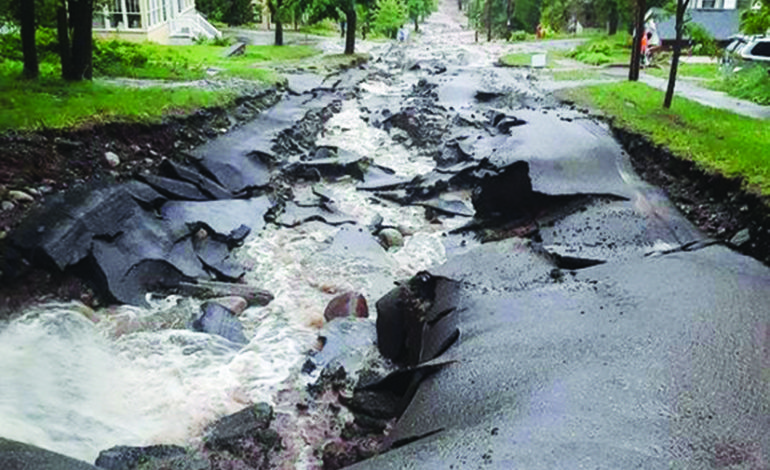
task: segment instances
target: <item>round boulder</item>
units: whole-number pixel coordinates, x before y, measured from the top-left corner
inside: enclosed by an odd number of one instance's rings
[[[345,318],[349,317],[368,318],[368,306],[365,298],[362,294],[355,292],[347,292],[337,296],[329,302],[324,312],[324,317],[327,322],[335,318]]]
[[[385,228],[380,231],[378,235],[383,246],[387,249],[394,247],[399,247],[403,246],[404,242],[403,236],[401,232],[394,228]]]

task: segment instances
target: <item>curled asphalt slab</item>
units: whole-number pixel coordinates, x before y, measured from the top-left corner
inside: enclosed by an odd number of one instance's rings
[[[506,241],[485,246],[476,253],[450,261],[435,272],[463,281],[455,314],[461,338],[438,361],[456,361],[424,380],[389,438],[395,443],[409,443],[350,468],[361,469],[408,468],[720,468],[739,463],[746,468],[765,468],[770,390],[767,383],[768,303],[770,299],[770,271],[756,261],[719,246],[598,266],[571,273],[556,283],[548,274],[554,265]]]

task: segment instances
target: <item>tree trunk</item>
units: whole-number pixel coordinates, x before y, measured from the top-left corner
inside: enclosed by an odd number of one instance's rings
[[[276,19],[275,24],[275,36],[274,45],[278,46],[282,46],[283,44],[283,26],[281,21]]]
[[[345,44],[345,54],[350,55],[354,54],[355,48],[355,44],[356,22],[357,19],[353,1],[351,0],[349,8],[345,13],[346,17],[346,26],[347,28]]]
[[[23,57],[23,76],[28,79],[36,79],[39,75],[39,68],[35,40],[35,2],[32,0],[21,0],[20,5],[21,34]]]
[[[273,18],[275,21],[275,34],[274,45],[279,46],[283,46],[283,27],[281,18],[281,14],[282,0],[277,0],[275,10],[273,13]]]
[[[458,10],[461,11],[462,11],[462,0],[458,0]]]
[[[416,32],[420,31],[418,29],[418,19],[416,16],[414,19],[415,32]]]
[[[486,15],[487,37],[487,41],[491,43],[492,37],[492,0],[486,0]]]
[[[507,0],[507,6],[506,11],[507,21],[506,26],[507,30],[507,39],[511,38],[513,30],[513,15],[515,7],[515,3],[514,0]]]
[[[618,6],[615,0],[610,2],[610,8],[608,20],[608,35],[614,35],[617,33],[619,22],[619,15]]]
[[[677,0],[677,5],[675,29],[675,42],[673,48],[673,54],[668,83],[663,105],[664,108],[669,109],[672,103],[675,86],[679,60],[681,53],[681,48],[684,24],[684,16],[689,0]]]
[[[629,81],[637,81],[639,77],[639,71],[641,59],[641,43],[642,37],[645,33],[644,28],[644,18],[646,7],[646,0],[637,0],[636,5],[637,7],[635,21],[635,33],[632,48],[631,61],[629,65]]]
[[[70,75],[68,79],[77,81],[92,78],[92,32],[93,0],[69,0],[69,25],[72,31],[71,64]]]
[[[62,78],[66,80],[70,80],[72,76],[72,61],[70,51],[70,46],[69,31],[67,13],[67,8],[65,0],[60,0],[59,4],[57,7],[57,34],[59,46],[59,50],[62,72]]]

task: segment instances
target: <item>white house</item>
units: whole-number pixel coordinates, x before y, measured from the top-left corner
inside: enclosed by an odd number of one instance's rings
[[[695,9],[718,9],[733,10],[737,8],[737,0],[691,0],[690,8]]]
[[[200,36],[204,36],[208,38],[218,37],[222,34],[195,10],[195,0],[109,0],[101,10],[94,13],[93,28],[97,36],[106,38],[115,37],[121,39],[135,41],[151,41],[163,44],[182,44],[189,43],[191,39]]]

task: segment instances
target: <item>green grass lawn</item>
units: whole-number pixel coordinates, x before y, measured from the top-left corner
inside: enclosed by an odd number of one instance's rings
[[[0,132],[11,130],[29,130],[73,128],[113,121],[156,122],[166,116],[186,114],[200,108],[226,105],[235,98],[235,92],[229,89],[207,90],[191,87],[170,89],[157,87],[145,88],[135,88],[101,83],[97,80],[93,82],[69,83],[56,79],[42,80],[38,82],[29,82],[10,77],[0,77]]]
[[[707,79],[713,80],[722,79],[722,72],[719,64],[700,64],[680,63],[677,72],[678,77],[689,77]],[[668,79],[670,64],[666,64],[662,67],[650,67],[643,69],[643,72],[655,76]]]
[[[210,45],[164,46],[150,43],[136,44],[117,41],[96,41],[94,57],[95,79],[93,83],[68,83],[59,79],[60,67],[55,56],[49,56],[41,62],[41,78],[35,82],[20,79],[22,64],[17,58],[0,58],[0,133],[12,130],[37,130],[45,128],[69,128],[114,121],[156,122],[166,116],[186,114],[201,108],[227,105],[236,97],[237,91],[228,87],[214,87],[205,90],[196,86],[167,88],[161,86],[136,88],[123,85],[106,83],[105,78],[155,79],[177,81],[186,81],[206,78],[226,80],[236,78],[253,82],[255,87],[277,82],[281,78],[273,69],[273,65],[309,58],[320,54],[320,50],[307,46],[247,46],[244,55],[232,57],[223,57],[227,47]],[[330,63],[343,62],[333,57]]]
[[[561,97],[592,108],[601,110],[610,117],[616,125],[647,136],[653,141],[668,148],[677,155],[694,161],[705,169],[732,177],[741,176],[750,190],[766,195],[770,194],[770,122],[741,116],[725,111],[707,107],[680,97],[675,97],[671,110],[662,109],[663,93],[642,83],[622,82],[597,86],[563,90],[559,93]]]
[[[128,43],[112,41],[99,43],[99,53],[95,54],[95,69],[98,74],[111,77],[125,77],[145,79],[192,80],[208,77],[211,71],[222,77],[233,77],[266,82],[274,82],[277,76],[266,67],[273,62],[284,62],[302,59],[320,54],[319,50],[309,46],[247,46],[244,54],[238,56],[223,57],[229,47],[209,45],[166,46],[149,43],[135,45]]]

